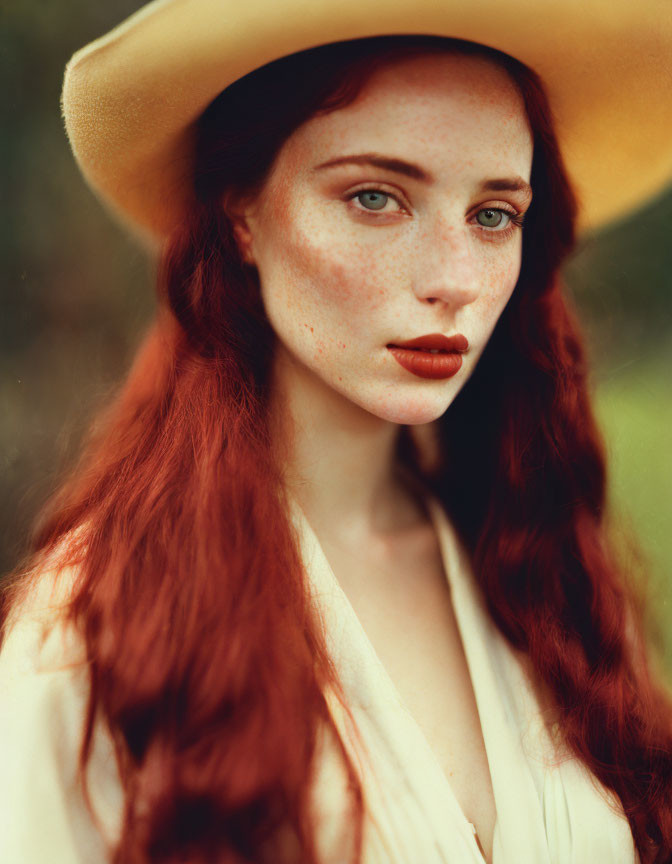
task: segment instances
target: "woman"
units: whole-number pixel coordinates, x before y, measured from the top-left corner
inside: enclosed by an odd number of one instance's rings
[[[159,313],[119,397],[95,432],[81,467],[54,501],[37,536],[33,561],[5,593],[2,683],[9,696],[1,730],[7,774],[3,860],[154,862],[368,861],[435,862],[667,861],[672,853],[671,703],[651,679],[641,645],[641,614],[609,549],[603,528],[605,459],[589,406],[580,336],[559,284],[558,268],[572,247],[578,207],[562,161],[542,80],[519,60],[481,45],[434,36],[383,36],[380,21],[338,36],[367,38],[324,45],[343,7],[312,6],[322,39],[303,33],[285,54],[279,10],[272,25],[245,10],[233,10],[224,27],[212,3],[155,3],[72,62],[63,101],[73,147],[90,182],[125,217],[161,240]],[[41,812],[41,832],[27,823],[30,801]],[[231,65],[213,70],[213,45]]]

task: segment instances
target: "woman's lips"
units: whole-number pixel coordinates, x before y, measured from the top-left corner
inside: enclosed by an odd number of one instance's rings
[[[389,344],[387,347],[401,366],[418,377],[433,379],[442,379],[451,377],[458,372],[462,364],[462,353],[468,350],[468,340],[461,333],[451,337],[446,337],[441,334],[430,334],[425,336],[399,343]]]

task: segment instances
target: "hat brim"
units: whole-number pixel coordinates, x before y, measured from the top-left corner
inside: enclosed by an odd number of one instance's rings
[[[155,0],[104,36],[75,53],[66,68],[61,107],[73,152],[88,183],[118,218],[146,240],[159,241],[172,230],[192,198],[193,124],[207,106],[232,81],[276,58],[324,43],[384,34],[434,34],[470,40],[494,47],[519,59],[540,74],[550,99],[562,154],[580,202],[579,230],[594,229],[622,217],[664,189],[672,179],[672,5],[666,0],[591,2],[587,0],[499,0],[338,0]]]

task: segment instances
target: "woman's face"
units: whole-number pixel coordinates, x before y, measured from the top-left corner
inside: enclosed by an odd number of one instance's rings
[[[245,214],[236,232],[247,260],[257,266],[266,313],[278,337],[277,362],[285,360],[375,416],[400,424],[426,424],[443,414],[469,378],[515,286],[521,265],[522,230],[514,221],[529,208],[532,141],[522,98],[505,72],[486,59],[459,55],[431,55],[403,60],[375,71],[353,104],[302,124],[283,145],[263,190]],[[468,351],[438,361],[439,377],[420,377],[395,358],[406,356],[387,347],[428,334],[463,335],[468,341]],[[423,352],[424,369],[438,363]],[[390,164],[372,164],[371,155]]]

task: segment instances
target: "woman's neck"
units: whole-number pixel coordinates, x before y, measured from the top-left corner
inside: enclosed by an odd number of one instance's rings
[[[375,536],[395,533],[425,522],[427,517],[419,499],[418,488],[398,462],[396,453],[398,436],[402,427],[373,415],[335,391],[283,352],[275,363],[271,417],[275,440],[280,443],[278,457],[283,468],[287,489],[299,504],[315,529],[347,541],[358,542]]]

